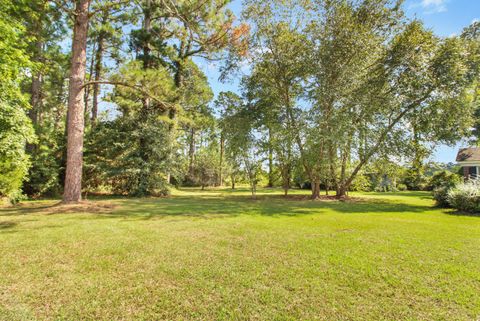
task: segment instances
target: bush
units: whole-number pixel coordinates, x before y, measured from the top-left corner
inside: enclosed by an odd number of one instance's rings
[[[458,210],[469,212],[480,212],[480,182],[479,178],[474,180],[470,180],[466,182],[458,184],[447,192],[447,198],[449,205]]]
[[[461,178],[457,174],[447,171],[439,171],[432,176],[429,181],[428,185],[428,189],[433,191],[433,197],[436,201],[436,205],[442,207],[449,207],[448,192],[458,184],[461,182]]]
[[[429,180],[427,187],[428,189],[433,191],[437,189],[445,187],[450,188],[452,188],[457,184],[461,182],[461,177],[455,173],[445,170],[441,171],[439,171],[434,174]]]
[[[448,193],[451,188],[449,187],[440,187],[433,190],[433,197],[435,201],[437,206],[442,207],[450,207],[450,205],[448,201]]]
[[[396,187],[398,191],[405,191],[407,190],[407,186],[405,184],[399,183]]]
[[[354,179],[350,187],[350,191],[368,192],[372,190],[372,185],[370,180],[366,175],[360,174],[359,173]]]
[[[424,190],[427,188],[427,184],[425,176],[422,174],[418,173],[418,171],[412,168],[408,170],[407,170],[406,174],[404,178],[403,183],[407,186],[408,190],[413,190],[415,191],[420,190]]]

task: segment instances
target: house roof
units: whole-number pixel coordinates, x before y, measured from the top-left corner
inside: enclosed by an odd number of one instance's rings
[[[457,162],[468,161],[480,161],[480,148],[474,147],[470,147],[468,148],[463,148],[458,151],[456,159]]]

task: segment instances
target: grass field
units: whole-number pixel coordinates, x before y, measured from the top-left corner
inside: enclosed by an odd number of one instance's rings
[[[54,206],[57,201],[26,202],[16,207],[0,208],[0,320],[52,319],[57,320],[162,320],[244,320],[478,320],[480,316],[480,217],[459,215],[451,211],[434,208],[428,193],[406,192],[395,194],[359,194],[351,201],[312,201],[301,198],[283,199],[279,190],[261,190],[257,200],[250,200],[247,190],[232,192],[226,189],[205,191],[193,190],[176,191],[174,196],[164,199],[106,199],[91,201],[80,206]]]

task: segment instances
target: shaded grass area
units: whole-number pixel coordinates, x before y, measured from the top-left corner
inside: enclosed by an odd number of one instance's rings
[[[309,191],[292,191],[294,197],[284,199],[280,190],[263,189],[256,200],[250,199],[248,190],[214,189],[210,190],[184,189],[165,199],[97,198],[79,206],[58,206],[56,201],[34,201],[11,208],[0,208],[0,319],[119,319],[220,320],[224,319],[273,320],[310,319],[331,320],[476,320],[480,314],[480,218],[454,215],[451,211],[434,208],[428,193],[416,192],[352,194],[352,201],[312,201],[301,199]]]

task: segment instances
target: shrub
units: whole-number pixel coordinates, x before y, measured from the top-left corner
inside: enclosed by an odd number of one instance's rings
[[[396,187],[398,191],[405,191],[407,190],[407,186],[405,184],[399,183]]]
[[[442,207],[450,207],[450,205],[448,201],[448,193],[451,188],[449,187],[440,187],[433,190],[433,197],[435,201],[437,206]]]
[[[439,171],[432,176],[429,181],[428,189],[433,190],[433,197],[436,201],[436,205],[442,207],[449,207],[448,192],[458,184],[461,182],[461,178],[457,174],[447,171]]]
[[[450,188],[452,188],[457,184],[461,182],[461,177],[455,173],[445,170],[441,171],[439,171],[434,174],[429,180],[427,187],[428,189],[433,191],[437,189],[445,187]]]
[[[350,191],[354,191],[367,192],[372,190],[372,185],[370,180],[366,175],[360,174],[355,177],[350,187]]]
[[[412,168],[408,170],[407,169],[403,182],[408,188],[408,190],[425,190],[427,186],[426,179],[424,175],[420,173],[416,170]]]
[[[480,182],[479,178],[474,180],[470,180],[466,182],[458,184],[447,192],[447,198],[449,205],[458,210],[469,212],[480,212]]]
[[[21,187],[28,174],[28,170],[31,164],[29,157],[25,151],[25,146],[28,142],[33,143],[35,138],[32,126],[25,113],[23,107],[17,104],[2,101],[3,97],[0,89],[0,198],[5,197],[13,201],[19,200],[22,196]],[[2,79],[1,82],[9,83],[9,80]],[[0,88],[2,88],[3,83],[0,83]]]

